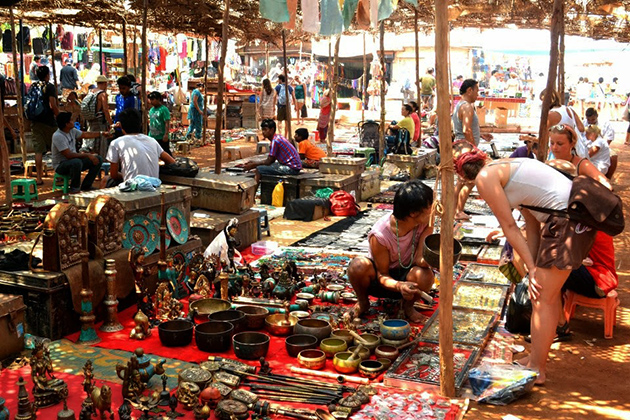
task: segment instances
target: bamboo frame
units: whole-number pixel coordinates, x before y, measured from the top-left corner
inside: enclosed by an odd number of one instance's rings
[[[338,72],[339,58],[339,52],[341,35],[338,35],[335,43],[335,47],[332,76],[331,96],[331,112],[327,135],[326,139],[327,155],[332,157],[333,153],[332,143],[334,139],[336,110],[337,108],[337,92],[339,76]]]
[[[421,85],[420,81],[419,58],[419,37],[418,20],[419,20],[417,7],[414,11],[415,15],[414,27],[415,35],[415,60],[416,80],[416,84],[415,82],[417,93],[416,98],[416,102],[418,105],[418,114],[420,117],[421,106],[422,102],[421,101]]]
[[[208,37],[207,34],[204,38],[204,47],[206,51],[206,55],[204,77],[204,96],[203,111],[202,130],[203,128],[202,137],[202,144],[205,145],[207,137],[208,115],[207,109],[208,105],[208,73],[209,65],[208,67],[209,59],[209,52]]]
[[[285,79],[286,87],[285,91],[286,105],[286,131],[288,139],[297,148],[292,139],[291,124],[291,117],[292,113],[291,106],[289,90],[289,84],[287,64],[286,45],[286,32],[284,28],[282,31],[283,63],[283,70]]]
[[[560,98],[562,104],[567,105],[565,102],[565,40],[565,29],[564,8],[565,6],[563,2],[562,6],[561,17],[559,21],[560,28],[559,39],[559,51],[558,74],[558,91]]]
[[[0,161],[2,166],[3,176],[5,183],[5,203],[11,207],[12,199],[11,174],[10,167],[9,151],[7,147],[6,140],[4,133],[4,104],[0,104],[0,154],[1,158]]]
[[[363,66],[362,89],[362,121],[365,121],[365,109],[367,105],[366,98],[367,74],[367,67],[366,44],[366,34],[367,33],[363,32]]]
[[[221,53],[218,72],[218,90],[215,134],[215,173],[220,175],[221,171],[222,152],[221,149],[221,133],[223,122],[224,84],[224,78],[225,62],[227,51],[227,47],[229,32],[229,20],[230,0],[225,0],[223,15],[221,46]],[[209,58],[207,55],[207,61]]]
[[[123,65],[124,75],[128,75],[128,57],[127,36],[127,31],[126,20],[123,19],[122,24],[123,49]]]
[[[55,40],[51,38],[50,47],[51,55],[51,59],[53,78],[56,93],[57,91],[58,93],[58,85],[56,68],[55,59]],[[52,24],[53,23],[49,24],[49,29],[52,37],[53,32],[52,29]],[[62,62],[61,64],[63,69],[63,67],[64,63]]]

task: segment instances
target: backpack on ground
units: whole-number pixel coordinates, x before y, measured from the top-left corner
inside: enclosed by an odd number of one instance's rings
[[[84,119],[90,121],[97,119],[97,112],[98,96],[104,91],[99,91],[97,92],[92,92],[88,93],[81,103],[81,114]]]
[[[356,203],[355,198],[351,194],[346,191],[339,190],[332,193],[329,198],[331,211],[335,216],[356,216],[360,207]]]
[[[25,115],[28,120],[35,120],[43,114],[45,110],[45,107],[43,97],[43,87],[46,85],[41,82],[36,82],[31,84],[25,99],[25,110],[24,108]]]
[[[175,157],[175,163],[160,166],[160,175],[166,175],[187,177],[194,178],[199,173],[199,168],[196,162],[191,159],[184,157]]]

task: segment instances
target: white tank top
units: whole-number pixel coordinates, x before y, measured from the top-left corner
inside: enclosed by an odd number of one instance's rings
[[[512,209],[517,209],[521,205],[535,206],[555,210],[566,210],[569,198],[572,181],[555,169],[535,159],[519,158],[509,159],[510,169],[510,178],[504,188],[508,201]],[[531,211],[538,221],[543,222],[548,218],[549,214]]]
[[[559,107],[549,110],[560,114],[561,118],[559,124],[569,125],[570,126],[575,130],[577,130],[575,122],[570,111],[566,106],[562,105]]]

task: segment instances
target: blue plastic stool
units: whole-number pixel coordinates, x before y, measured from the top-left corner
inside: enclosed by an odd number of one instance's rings
[[[257,209],[259,213],[258,222],[258,239],[259,241],[262,237],[262,233],[266,231],[267,235],[267,236],[271,236],[269,223],[267,211],[263,209]]]
[[[57,190],[62,190],[64,194],[67,194],[69,190],[71,177],[68,175],[62,175],[55,172],[54,175],[53,182],[53,186],[52,190],[53,192]],[[61,179],[63,181],[63,185],[59,185],[57,181]]]
[[[27,204],[33,198],[37,200],[38,196],[37,184],[35,179],[16,179],[11,181],[12,197],[17,200],[24,200]],[[13,189],[17,186],[17,190]]]

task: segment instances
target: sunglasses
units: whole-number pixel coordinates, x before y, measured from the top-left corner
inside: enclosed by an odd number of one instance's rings
[[[572,142],[573,140],[573,131],[571,127],[563,124],[558,124],[553,126],[549,129],[550,132],[569,135],[568,136],[570,141]]]

